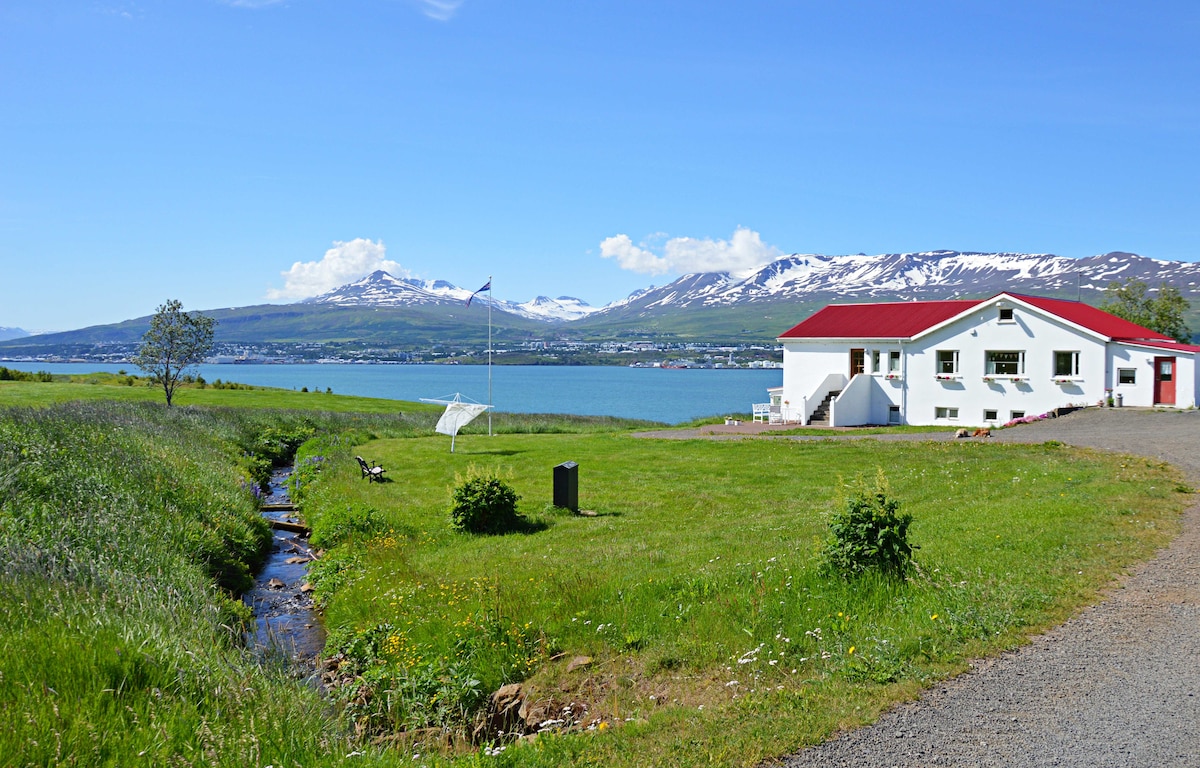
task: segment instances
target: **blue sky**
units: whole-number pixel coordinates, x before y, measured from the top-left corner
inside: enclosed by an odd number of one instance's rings
[[[194,310],[291,301],[383,266],[399,276],[445,279],[473,291],[493,274],[496,298],[572,295],[598,306],[690,271],[743,268],[785,253],[875,253],[945,249],[1050,253],[1079,257],[1116,250],[1188,262],[1200,257],[1200,8],[1195,2],[803,2],[426,0],[7,0],[0,5],[0,326],[61,330],[143,316],[171,297]]]

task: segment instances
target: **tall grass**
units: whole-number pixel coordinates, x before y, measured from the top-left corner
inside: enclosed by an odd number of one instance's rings
[[[0,411],[0,711],[5,712],[5,728],[0,729],[0,753],[8,764],[68,765],[191,764],[218,765],[279,764],[327,752],[342,738],[317,695],[276,669],[260,667],[242,649],[243,624],[249,613],[231,592],[244,586],[270,538],[254,499],[238,477],[233,455],[248,423],[187,409],[131,405],[69,404],[42,409]]]

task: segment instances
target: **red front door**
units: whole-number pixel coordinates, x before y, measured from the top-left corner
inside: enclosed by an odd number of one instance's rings
[[[1155,373],[1154,380],[1154,404],[1174,405],[1176,401],[1174,374],[1175,364],[1175,357],[1155,357],[1154,362]]]

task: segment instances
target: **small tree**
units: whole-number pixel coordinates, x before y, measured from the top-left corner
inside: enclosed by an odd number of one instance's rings
[[[1127,278],[1124,283],[1112,282],[1107,290],[1111,297],[1103,302],[1100,308],[1114,315],[1159,332],[1185,343],[1189,341],[1191,334],[1184,320],[1184,315],[1190,307],[1189,303],[1174,286],[1161,283],[1157,290],[1157,297],[1150,297],[1148,284],[1135,278]]]
[[[182,303],[173,299],[157,308],[156,314],[151,318],[149,330],[145,333],[133,362],[164,389],[167,406],[171,406],[175,391],[186,369],[201,362],[213,346],[215,320],[197,312],[189,313],[181,311]]]

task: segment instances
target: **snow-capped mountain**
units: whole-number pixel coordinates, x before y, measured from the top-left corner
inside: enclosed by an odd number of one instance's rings
[[[1156,260],[1121,252],[1077,259],[1045,254],[936,251],[919,253],[832,256],[796,253],[743,273],[720,272],[687,274],[664,286],[646,288],[598,309],[568,295],[553,299],[541,296],[523,304],[494,298],[487,293],[476,294],[473,302],[524,318],[559,324],[590,317],[597,321],[616,316],[655,314],[677,310],[716,308],[785,300],[803,301],[927,299],[984,296],[1006,290],[1092,299],[1112,283],[1134,277],[1154,288],[1161,283],[1171,283],[1189,298],[1200,298],[1200,263]],[[378,270],[364,278],[311,299],[307,303],[347,306],[399,307],[419,305],[463,305],[473,293],[445,281],[398,278]]]
[[[309,303],[348,306],[399,307],[418,305],[444,305],[465,304],[473,293],[442,280],[418,280],[395,277],[386,271],[378,270],[368,276],[305,301]],[[576,298],[564,296],[554,299],[542,296],[523,303],[494,299],[486,293],[478,293],[471,303],[490,304],[495,309],[530,319],[552,322],[565,322],[583,317],[598,310]]]
[[[984,295],[1005,290],[1017,292],[1093,295],[1113,283],[1133,276],[1154,288],[1160,283],[1171,283],[1187,297],[1200,296],[1200,263],[1155,260],[1120,252],[1078,259],[1045,254],[994,253],[939,251],[924,253],[834,256],[794,254],[745,273],[702,273],[686,275],[665,286],[638,291],[601,309],[601,315],[623,310],[641,312],[673,308],[719,307],[745,303],[786,299],[809,300],[936,299]]]

